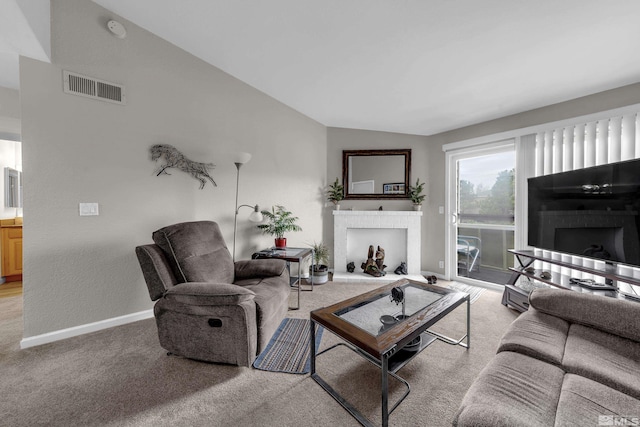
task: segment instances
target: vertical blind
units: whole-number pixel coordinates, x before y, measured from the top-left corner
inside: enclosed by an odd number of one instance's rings
[[[536,148],[535,171],[536,176],[568,171],[615,162],[640,158],[640,119],[639,114],[630,114],[623,116],[615,117],[546,131],[536,134],[535,139]]]
[[[601,165],[615,162],[640,158],[640,113],[633,113],[564,127],[540,132],[535,135],[535,176],[539,176]],[[561,259],[568,262],[593,268],[604,268],[604,262],[575,256],[550,253],[556,259]],[[542,268],[555,270],[574,277],[595,279],[602,282],[602,278],[574,271],[543,263]],[[627,266],[617,266],[618,274],[640,278],[640,269]],[[631,292],[630,284],[619,283],[620,291]],[[639,288],[634,285],[635,292],[640,292]]]

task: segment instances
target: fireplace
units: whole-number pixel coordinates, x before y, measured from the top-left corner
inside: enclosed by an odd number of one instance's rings
[[[403,277],[415,280],[425,280],[421,273],[421,211],[354,211],[341,210],[333,212],[334,218],[334,280],[349,281],[372,281],[391,282]],[[377,278],[362,272],[361,264],[367,260],[368,247],[373,244],[375,249],[380,245],[385,251],[386,276]],[[394,271],[402,261],[406,262],[408,275],[395,275]],[[348,273],[346,267],[348,262],[354,262],[356,268],[354,273]]]

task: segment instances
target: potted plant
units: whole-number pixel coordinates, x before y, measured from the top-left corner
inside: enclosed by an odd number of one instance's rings
[[[322,242],[318,243],[314,242],[311,246],[313,250],[314,265],[309,267],[309,273],[314,285],[326,283],[328,280],[328,276],[329,248]]]
[[[416,182],[415,186],[409,185],[409,190],[408,194],[414,206],[414,210],[421,210],[421,205],[427,195],[422,194],[424,187],[424,182],[420,183],[418,178]]]
[[[294,216],[291,212],[286,210],[285,206],[277,205],[270,210],[264,210],[260,213],[267,219],[268,223],[256,226],[265,234],[269,234],[275,236],[275,246],[278,248],[282,248],[286,247],[286,238],[283,237],[286,232],[300,231],[302,230],[300,226],[295,223],[299,218]]]
[[[340,210],[340,206],[339,202],[344,199],[344,186],[340,183],[338,178],[336,178],[335,182],[329,185],[329,188],[327,192],[327,199],[331,202],[336,206],[336,210]]]

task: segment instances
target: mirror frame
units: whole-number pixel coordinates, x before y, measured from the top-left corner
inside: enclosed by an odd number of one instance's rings
[[[344,199],[347,200],[397,199],[409,199],[409,189],[411,166],[411,149],[385,149],[383,150],[343,150],[342,168],[344,192]],[[399,155],[404,156],[404,174],[405,194],[350,194],[348,181],[349,173],[349,158],[352,156],[387,156],[390,155]]]

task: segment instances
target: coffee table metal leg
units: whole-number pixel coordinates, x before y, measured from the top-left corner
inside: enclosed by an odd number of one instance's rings
[[[302,283],[301,269],[301,265],[302,261],[301,258],[298,262],[298,270],[297,297],[297,309],[301,308],[300,307],[300,295]]]
[[[388,358],[389,358],[388,354],[383,354],[381,362],[381,377],[382,381],[381,385],[382,403],[382,426],[387,427],[388,425],[389,414],[388,407]]]
[[[471,298],[467,297],[467,332],[464,336],[457,340],[429,329],[425,331],[434,336],[439,340],[448,344],[453,345],[458,345],[466,348],[470,348],[470,299]]]
[[[315,374],[316,354],[315,342],[316,340],[315,336],[316,328],[315,323],[312,319],[310,322],[310,374],[313,375]]]
[[[471,316],[470,311],[470,307],[471,303],[470,300],[470,296],[467,296],[467,340],[466,338],[467,344],[467,349],[469,349],[471,345],[470,338],[470,318]]]

